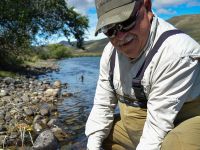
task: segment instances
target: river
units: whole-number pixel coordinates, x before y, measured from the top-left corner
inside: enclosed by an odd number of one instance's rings
[[[61,71],[46,74],[39,77],[41,80],[46,79],[50,80],[52,82],[59,79],[63,83],[68,83],[67,92],[73,93],[73,96],[65,99],[61,102],[58,103],[58,110],[59,114],[58,118],[63,124],[65,129],[70,131],[72,136],[68,144],[63,144],[62,149],[68,149],[72,150],[77,148],[80,150],[80,146],[84,150],[86,146],[86,138],[84,134],[85,126],[86,121],[92,106],[96,87],[97,79],[98,81],[99,65],[100,57],[79,57],[75,58],[64,59],[59,61],[58,62]]]

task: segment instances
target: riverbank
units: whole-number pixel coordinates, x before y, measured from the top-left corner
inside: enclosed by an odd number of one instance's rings
[[[5,148],[13,150],[20,148],[32,148],[37,150],[54,149],[60,146],[60,142],[65,142],[69,141],[70,137],[70,132],[63,129],[62,125],[57,118],[59,114],[58,115],[57,108],[57,103],[61,102],[64,98],[69,97],[74,95],[67,92],[67,83],[62,83],[58,80],[53,82],[46,80],[41,81],[36,78],[40,74],[45,74],[49,72],[55,71],[59,71],[59,68],[55,60],[50,60],[42,61],[42,60],[36,63],[31,63],[24,65],[21,69],[14,73],[12,72],[6,72],[0,79],[0,147],[4,149]],[[49,149],[48,147],[52,147]]]
[[[57,109],[57,103],[63,100],[63,98],[72,96],[74,94],[66,92],[67,87],[67,83],[61,83],[61,81],[56,81],[52,84],[48,80],[41,81],[35,78],[31,78],[19,77],[15,79],[10,77],[6,77],[4,78],[0,78],[0,109],[0,144],[3,149],[7,147],[14,150],[20,147],[32,147],[37,150],[45,150],[49,145],[55,149],[55,147],[60,147],[59,143],[64,141],[67,142],[70,138],[70,132],[63,129],[61,124],[57,118],[58,114]],[[43,135],[44,134],[48,134],[48,137]]]

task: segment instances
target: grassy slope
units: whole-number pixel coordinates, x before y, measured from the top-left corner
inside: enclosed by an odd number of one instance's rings
[[[102,51],[108,42],[108,40],[106,37],[105,39],[90,41],[86,42],[84,45],[85,49],[89,51],[97,52]]]
[[[174,25],[178,28],[182,30],[186,33],[190,35],[192,37],[197,41],[200,43],[200,14],[196,14],[198,15],[187,15],[174,17],[168,20],[168,22],[172,23]]]
[[[196,14],[198,15],[187,15],[174,17],[168,20],[168,22],[169,22],[175,26],[191,36],[200,43],[200,14]],[[108,42],[108,39],[100,39],[102,40],[90,41],[86,42],[85,45],[86,50],[88,50],[90,52],[102,52],[105,46]]]

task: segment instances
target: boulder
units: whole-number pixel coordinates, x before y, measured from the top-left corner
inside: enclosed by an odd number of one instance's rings
[[[35,141],[33,147],[32,146],[33,150],[55,150],[59,149],[59,146],[58,141],[54,135],[51,130],[47,130],[45,131],[44,131],[41,133],[40,134]]]

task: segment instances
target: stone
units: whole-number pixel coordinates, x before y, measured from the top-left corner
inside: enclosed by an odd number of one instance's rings
[[[0,125],[0,132],[3,132],[8,130],[4,127],[6,126]]]
[[[47,108],[41,108],[40,110],[40,114],[43,116],[45,116],[49,115],[49,109]]]
[[[31,100],[32,104],[38,104],[39,102],[40,101],[36,98],[34,98]]]
[[[56,88],[61,88],[61,82],[62,81],[58,80],[54,82],[53,86]]]
[[[31,116],[34,115],[34,112],[32,111],[33,110],[27,107],[26,108],[25,106],[24,111],[27,116]]]
[[[60,140],[60,142],[65,140],[68,139],[69,139],[70,135],[69,137],[69,133],[68,135],[65,131],[58,127],[55,127],[51,129],[51,130],[55,136],[58,140],[59,142]]]
[[[38,94],[38,92],[33,92],[32,94],[33,96],[37,96]]]
[[[2,97],[7,96],[9,92],[8,91],[8,90],[3,89],[1,90],[0,91],[0,97]]]
[[[15,82],[15,80],[14,79],[10,77],[6,77],[4,80],[4,84],[5,83],[8,85]]]
[[[43,128],[42,127],[39,123],[35,123],[33,126],[33,128],[36,132],[40,132]]]
[[[25,102],[29,102],[30,100],[28,95],[24,95],[20,98]]]
[[[48,89],[44,92],[45,96],[49,97],[52,96],[56,97],[57,96],[60,94],[60,89],[50,89],[52,88]]]
[[[49,127],[53,127],[53,126],[57,125],[58,121],[59,120],[54,118],[50,120],[47,124]]]
[[[55,150],[59,149],[59,145],[57,140],[55,136],[54,135],[51,130],[47,130],[45,131],[44,131],[41,133],[40,134],[36,139],[32,148],[34,149],[32,150]]]
[[[64,97],[70,97],[74,95],[71,93],[63,92],[62,95]]]
[[[36,115],[33,120],[33,123],[35,123],[42,119],[42,116],[40,115]]]
[[[11,119],[11,115],[10,112],[6,112],[5,118],[4,118],[8,123]]]

